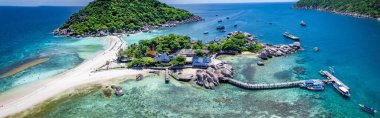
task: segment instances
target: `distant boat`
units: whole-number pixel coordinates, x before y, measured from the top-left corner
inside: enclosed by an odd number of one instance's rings
[[[300,38],[290,34],[287,32],[286,32],[282,35],[285,37],[296,41],[300,41]]]
[[[222,20],[218,20],[219,23],[223,21]]]
[[[226,17],[226,19],[230,19],[230,17]]]
[[[360,104],[359,105],[363,111],[364,111],[371,114],[376,114],[377,112],[377,110],[372,107],[366,105]]]
[[[207,32],[202,33],[205,34],[209,34],[209,32],[205,31]]]
[[[217,28],[215,29],[220,30],[224,30],[225,28],[225,26],[217,26]]]
[[[237,27],[239,25],[235,24],[234,27]]]
[[[303,21],[301,21],[300,24],[302,26],[307,26],[305,22]]]
[[[350,97],[350,95],[349,90],[344,87],[339,83],[333,83],[334,89],[335,87],[337,91],[341,93],[344,97]]]

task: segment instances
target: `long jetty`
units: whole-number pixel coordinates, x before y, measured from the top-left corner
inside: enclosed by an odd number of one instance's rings
[[[301,84],[305,83],[305,80],[302,80],[290,82],[279,83],[267,84],[252,84],[233,79],[228,79],[227,82],[241,88],[248,89],[256,90],[267,89],[274,89],[285,88],[296,87],[300,87],[300,83]]]
[[[324,81],[327,82],[334,82],[340,85],[348,90],[349,90],[351,89],[347,86],[337,78],[329,72],[325,70],[321,71],[321,74],[326,76],[327,80]]]

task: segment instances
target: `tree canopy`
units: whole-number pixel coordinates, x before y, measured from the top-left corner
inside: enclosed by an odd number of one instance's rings
[[[350,12],[362,14],[366,15],[370,15],[372,17],[376,18],[380,17],[380,0],[300,0],[293,6],[298,7],[305,7],[318,8],[322,8],[326,9],[339,11],[344,12]]]
[[[178,21],[187,19],[193,16],[190,12],[172,7],[160,2],[156,0],[96,0],[91,2],[84,8],[77,13],[73,14],[68,21],[58,29],[69,29],[73,31],[74,35],[89,34],[94,34],[101,30],[112,33],[115,32],[130,31],[139,29],[146,25],[156,25],[164,23],[168,21]]]

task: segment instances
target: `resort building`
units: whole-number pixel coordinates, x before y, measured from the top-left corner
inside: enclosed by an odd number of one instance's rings
[[[207,67],[211,61],[211,59],[210,58],[200,57],[193,57],[192,62],[192,66],[201,67]]]
[[[170,57],[166,54],[158,54],[155,59],[156,59],[156,61],[161,63],[162,62],[166,63],[170,62]]]

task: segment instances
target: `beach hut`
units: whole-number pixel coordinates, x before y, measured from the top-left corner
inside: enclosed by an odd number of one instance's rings
[[[156,61],[158,62],[162,62],[166,63],[170,62],[170,57],[166,54],[160,54],[156,56]]]

